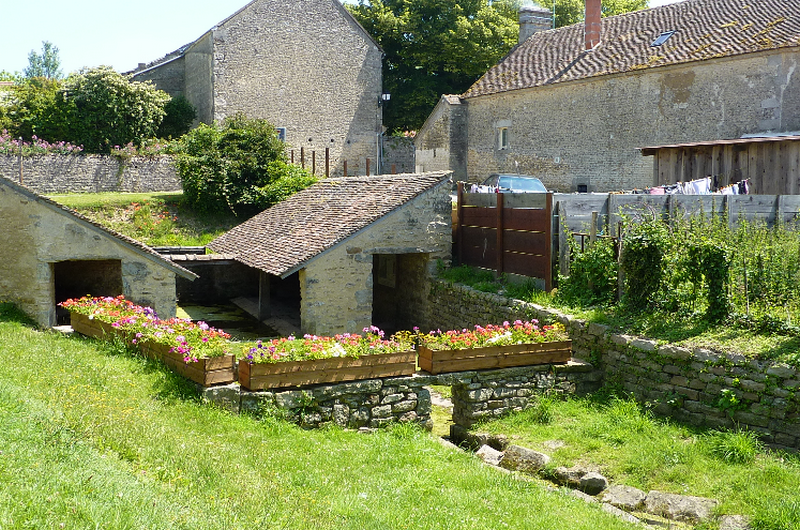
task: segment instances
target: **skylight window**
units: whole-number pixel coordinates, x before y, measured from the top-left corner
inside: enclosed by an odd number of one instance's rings
[[[673,30],[671,31],[663,32],[654,40],[650,47],[658,47],[664,44],[672,35],[677,31]]]

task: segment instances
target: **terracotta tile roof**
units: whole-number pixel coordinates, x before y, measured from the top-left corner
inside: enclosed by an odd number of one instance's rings
[[[772,49],[800,46],[800,2],[796,0],[684,0],[677,3],[602,19],[601,43],[590,52],[584,49],[584,23],[534,34],[511,52],[463,94],[467,98],[600,76],[751,53]],[[674,34],[662,46],[650,47],[661,33],[675,30]]]
[[[147,257],[174,271],[180,276],[190,280],[198,278],[196,274],[167,259],[150,247],[134,239],[124,235],[95,222],[72,209],[53,200],[43,196],[26,187],[0,175],[0,185],[5,185],[31,200],[42,204],[62,215],[68,216],[89,226],[94,230],[102,232],[138,253]]]
[[[450,172],[365,177],[334,178],[323,180],[268,209],[219,237],[208,245],[214,252],[233,254],[241,263],[268,273],[280,276],[293,271],[312,258],[329,249],[423,193],[440,185],[448,185]]]

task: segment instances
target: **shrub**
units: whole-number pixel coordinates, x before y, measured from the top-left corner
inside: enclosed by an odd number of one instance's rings
[[[136,82],[106,66],[101,66],[70,75],[64,83],[57,102],[60,114],[68,125],[66,136],[60,139],[83,145],[87,152],[109,153],[113,147],[128,144],[140,145],[147,139],[153,138],[165,114],[164,108],[169,99],[168,95],[150,83]]]
[[[661,289],[663,276],[663,261],[668,245],[668,231],[666,225],[657,218],[652,218],[639,223],[627,223],[621,259],[621,266],[625,276],[626,291],[625,300],[635,310],[647,309],[655,306]]]
[[[589,306],[594,305],[604,305],[613,303],[616,297],[618,269],[614,240],[606,238],[600,238],[581,252],[574,239],[570,239],[569,243],[572,258],[569,276],[559,276],[558,298],[567,303]]]
[[[278,139],[275,127],[265,120],[248,119],[242,113],[227,119],[222,125],[201,125],[181,138],[176,162],[182,181],[185,199],[195,209],[202,212],[216,212],[231,211],[236,214],[250,215],[266,208],[316,181],[314,177],[304,170],[287,166],[283,141]]]
[[[171,99],[164,107],[165,114],[157,133],[159,138],[177,138],[187,133],[191,128],[193,121],[197,118],[197,113],[195,108],[184,96],[180,95]]]

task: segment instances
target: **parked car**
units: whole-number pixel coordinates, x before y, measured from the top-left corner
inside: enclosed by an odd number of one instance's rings
[[[540,179],[528,175],[510,174],[491,174],[483,183],[483,185],[497,187],[499,192],[504,193],[547,193],[546,188]]]

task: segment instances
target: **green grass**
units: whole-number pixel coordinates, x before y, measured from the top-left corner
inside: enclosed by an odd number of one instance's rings
[[[586,503],[485,467],[473,456],[443,448],[432,435],[412,426],[400,426],[367,435],[335,428],[307,431],[273,417],[237,416],[201,402],[193,387],[156,363],[128,354],[123,346],[33,330],[6,304],[0,304],[0,497],[0,529],[83,528],[233,529],[270,528],[360,529],[415,528],[623,529],[632,527]]]
[[[694,429],[653,417],[633,401],[598,395],[592,398],[573,398],[568,400],[544,399],[543,405],[481,425],[476,430],[509,436],[514,443],[545,452],[553,457],[552,467],[580,465],[599,469],[613,483],[636,487],[646,491],[655,490],[714,498],[721,502],[719,514],[746,514],[753,518],[755,530],[786,530],[800,528],[800,504],[797,493],[800,482],[800,456],[765,451],[755,432],[724,432]]]
[[[151,246],[203,246],[234,226],[246,220],[230,215],[198,215],[183,203],[183,193],[165,192],[163,193],[109,193],[50,195],[50,199],[75,209],[82,214],[100,224]]]

